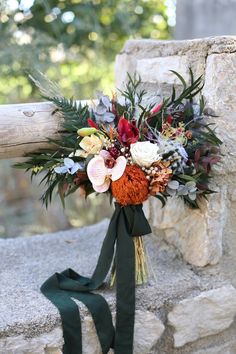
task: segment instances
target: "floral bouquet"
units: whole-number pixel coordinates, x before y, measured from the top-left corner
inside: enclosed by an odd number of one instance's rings
[[[51,82],[48,89],[36,82],[46,98],[55,104],[57,113],[62,114],[64,133],[55,140],[48,139],[49,148],[29,154],[27,161],[16,165],[16,167],[31,170],[32,176],[42,173],[46,189],[41,199],[47,206],[52,198],[53,191],[57,189],[63,204],[65,197],[79,189],[85,197],[92,193],[107,193],[115,203],[115,211],[106,235],[96,269],[91,278],[82,277],[70,269],[62,273],[57,273],[44,283],[41,290],[58,308],[61,314],[65,340],[64,353],[77,354],[82,350],[81,339],[68,324],[72,318],[68,319],[69,297],[74,297],[84,302],[93,315],[103,354],[114,346],[116,354],[132,354],[135,292],[135,285],[146,281],[147,273],[142,235],[152,232],[142,210],[142,203],[151,196],[159,199],[164,205],[168,197],[176,196],[180,198],[192,208],[197,208],[199,200],[214,192],[209,186],[212,165],[220,162],[219,151],[220,140],[216,135],[209,118],[214,112],[205,106],[204,100],[200,93],[202,88],[201,77],[195,80],[190,69],[191,84],[187,85],[182,76],[175,72],[182,85],[182,90],[177,94],[174,87],[170,98],[157,97],[147,98],[147,93],[141,89],[141,82],[138,77],[130,78],[124,90],[110,98],[101,92],[97,92],[97,101],[90,104],[78,103],[72,99],[67,99],[56,92],[56,87]],[[112,264],[112,285],[116,278],[117,304],[116,330],[115,333],[107,305],[100,304],[99,310],[95,308],[99,302],[96,294],[93,306],[84,295],[101,286]],[[102,308],[104,315],[103,320],[99,322],[96,316]],[[67,291],[66,307],[59,298],[64,296]]]

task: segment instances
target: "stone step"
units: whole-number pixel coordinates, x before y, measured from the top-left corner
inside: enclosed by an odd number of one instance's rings
[[[234,351],[226,352],[231,354],[236,353],[236,347],[232,341],[232,334],[235,329],[233,319],[236,312],[236,291],[227,278],[219,272],[207,271],[203,272],[185,263],[179,253],[155,235],[145,236],[145,241],[150,271],[150,278],[146,286],[137,286],[137,291],[134,354],[148,354],[197,353],[206,348],[212,349],[220,338],[230,344]],[[30,237],[21,237],[14,239],[0,239],[0,277],[1,281],[0,296],[0,354],[60,354],[63,342],[60,318],[57,310],[40,292],[40,286],[50,275],[70,267],[81,274],[89,276],[93,272],[108,225],[108,220],[104,220],[96,225],[49,234]],[[90,354],[101,354],[100,348],[92,320],[86,308],[78,302],[81,310],[83,331],[83,353]],[[107,286],[101,293],[105,296],[113,312],[115,312],[115,291]],[[228,336],[231,340],[227,342]]]

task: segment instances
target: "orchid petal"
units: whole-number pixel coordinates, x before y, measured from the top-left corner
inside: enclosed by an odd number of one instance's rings
[[[54,170],[57,174],[62,174],[67,173],[68,170],[66,166],[57,166],[59,167],[55,167]]]
[[[110,105],[110,100],[108,96],[102,96],[101,99],[100,99],[104,106],[105,105],[108,109]]]
[[[105,105],[102,104],[104,103],[99,103],[97,107],[96,108],[96,113],[99,115],[103,115],[107,110],[107,109]]]
[[[190,200],[194,201],[194,199],[195,201],[197,196],[196,193],[190,193],[188,196]]]
[[[101,186],[105,181],[105,180],[107,173],[107,169],[105,165],[104,160],[101,156],[96,156],[89,161],[87,168],[87,172],[89,180],[95,185],[97,186]]]
[[[119,179],[123,174],[125,170],[127,161],[126,162],[126,158],[123,156],[119,156],[116,161],[116,162],[115,166],[111,169],[111,177],[112,181],[115,181]]]
[[[64,165],[68,168],[72,168],[74,165],[74,161],[73,160],[69,158],[65,158],[64,161]]]
[[[71,169],[69,173],[73,175],[77,170],[81,167],[79,163],[75,163]]]
[[[106,150],[101,150],[99,154],[103,159],[107,159],[112,157],[110,153]]]
[[[104,112],[103,120],[106,122],[110,123],[114,121],[115,117],[115,115],[111,112],[106,112],[105,114]]]
[[[105,192],[109,189],[110,185],[110,180],[106,180],[102,185],[98,186],[93,184],[93,188],[96,192],[101,193]]]
[[[168,187],[174,190],[177,190],[179,187],[179,182],[175,180],[172,180],[168,182]]]

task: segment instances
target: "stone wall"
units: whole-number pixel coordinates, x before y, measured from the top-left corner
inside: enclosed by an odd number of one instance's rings
[[[148,40],[128,41],[121,52],[117,57],[116,64],[116,83],[118,87],[122,88],[126,79],[126,72],[132,74],[136,71],[141,77],[143,87],[151,94],[169,93],[172,85],[178,86],[178,79],[168,70],[174,70],[180,73],[188,83],[189,79],[188,67],[192,67],[195,77],[203,75],[204,83],[203,94],[209,107],[213,109],[219,117],[210,120],[216,123],[219,136],[224,142],[222,149],[223,158],[222,163],[215,168],[215,178],[212,186],[218,193],[210,197],[208,202],[202,202],[200,210],[190,211],[181,201],[172,199],[163,210],[158,201],[152,200],[149,204],[150,220],[156,233],[163,237],[165,241],[179,249],[186,261],[190,264],[201,267],[216,264],[220,261],[223,250],[223,244],[225,244],[224,250],[233,256],[236,250],[236,188],[235,184],[236,170],[236,80],[235,72],[236,58],[236,37],[217,37],[200,40],[178,41],[156,41]]]

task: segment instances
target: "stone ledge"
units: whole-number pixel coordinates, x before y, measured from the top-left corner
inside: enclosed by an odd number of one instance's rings
[[[150,57],[163,56],[161,57],[176,55],[180,55],[187,54],[189,50],[194,50],[198,51],[199,48],[207,50],[210,53],[223,53],[221,52],[229,53],[236,52],[236,36],[218,36],[202,38],[198,39],[180,40],[154,40],[148,39],[132,40],[128,40],[119,54],[135,55],[141,57],[144,52],[146,57],[147,51],[150,55]]]
[[[1,285],[0,294],[0,354],[58,354],[62,343],[62,333],[60,327],[60,318],[56,308],[41,294],[39,289],[44,280],[53,273],[70,267],[85,275],[91,274],[95,266],[100,249],[108,224],[108,220],[104,220],[96,225],[46,235],[13,239],[0,240],[1,255],[0,260]],[[147,236],[145,239],[149,262],[152,266],[152,275],[148,284],[137,288],[137,304],[134,354],[160,353],[157,348],[159,344],[168,342],[168,328],[167,313],[178,303],[186,298],[190,299],[212,288],[220,288],[229,286],[226,278],[219,274],[212,279],[211,274],[204,273],[200,275],[191,267],[184,262],[175,249],[168,246],[156,236]],[[83,323],[84,353],[91,354],[100,354],[100,349],[92,322],[85,307],[80,304]],[[102,293],[109,303],[114,313],[115,307],[115,297],[113,289],[105,288]],[[173,338],[171,334],[171,348],[168,353],[174,353]]]

